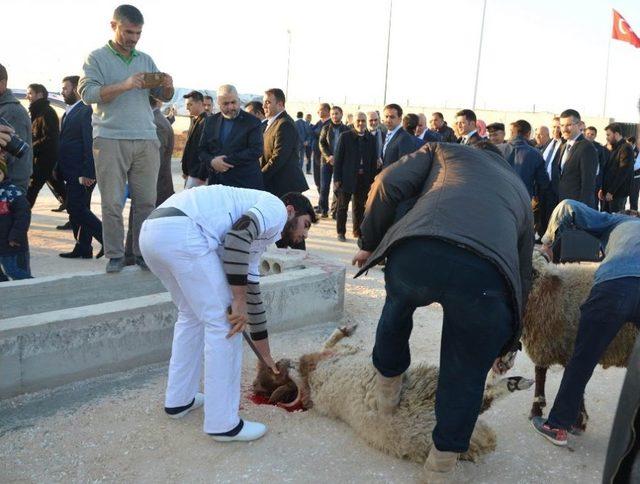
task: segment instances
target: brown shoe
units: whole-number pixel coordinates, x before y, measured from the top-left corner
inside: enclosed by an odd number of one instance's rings
[[[379,373],[377,375],[377,400],[379,412],[386,415],[391,415],[399,404],[403,378],[403,375],[399,375],[394,377],[385,377]]]
[[[424,482],[431,484],[443,484],[453,482],[454,475],[459,454],[454,452],[439,451],[433,444],[432,446],[424,466]]]

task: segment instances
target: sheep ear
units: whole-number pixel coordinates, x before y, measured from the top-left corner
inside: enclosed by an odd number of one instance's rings
[[[297,388],[293,385],[287,384],[276,388],[269,399],[269,404],[280,403],[288,403],[294,400],[297,394]]]

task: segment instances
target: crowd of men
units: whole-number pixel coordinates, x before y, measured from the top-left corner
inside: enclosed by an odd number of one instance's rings
[[[107,257],[106,273],[117,273],[130,263],[149,271],[147,261],[169,291],[179,309],[165,410],[176,418],[203,404],[210,416],[204,430],[220,441],[252,440],[263,435],[267,427],[238,419],[241,341],[238,334],[248,323],[261,356],[273,366],[267,339],[266,322],[252,256],[271,244],[304,250],[308,230],[317,217],[335,219],[338,240],[346,241],[347,212],[352,205],[352,234],[361,248],[353,260],[362,270],[386,261],[387,298],[378,327],[372,361],[378,371],[379,407],[392,413],[400,398],[403,373],[410,363],[408,342],[414,309],[438,301],[445,310],[441,360],[441,380],[438,387],[438,421],[427,466],[435,475],[449,473],[473,430],[486,375],[496,358],[517,347],[518,326],[530,283],[534,231],[545,252],[569,221],[597,233],[609,253],[601,266],[607,274],[595,282],[580,328],[596,328],[595,313],[618,317],[620,325],[611,325],[606,336],[612,339],[623,322],[640,318],[640,304],[633,297],[640,283],[640,266],[629,272],[639,258],[624,242],[637,236],[639,224],[614,213],[639,206],[640,164],[635,138],[626,138],[619,122],[606,125],[606,146],[596,142],[597,128],[585,125],[576,109],[567,109],[533,133],[531,124],[522,118],[509,124],[482,122],[471,109],[458,110],[451,128],[440,113],[405,113],[399,104],[388,104],[380,111],[345,114],[340,106],[320,103],[315,124],[310,113],[297,112],[295,121],[287,112],[285,93],[279,88],[267,89],[262,98],[242,105],[237,89],[228,83],[218,88],[216,100],[195,90],[185,95],[190,124],[180,162],[185,189],[174,195],[171,167],[175,113],[160,110],[174,96],[173,77],[160,71],[150,56],[135,49],[145,23],[139,9],[123,4],[113,13],[113,39],[87,56],[82,75],[62,78],[61,93],[67,108],[60,121],[42,84],[30,84],[27,89],[28,113],[9,89],[7,69],[0,67],[0,280],[31,278],[27,235],[31,210],[46,183],[69,214],[69,222],[58,229],[72,228],[74,247],[63,258],[93,258],[93,240],[102,246],[95,257]],[[601,349],[584,329],[579,343],[584,352],[577,352],[567,369],[551,419],[534,422],[537,430],[557,445],[566,445],[566,435]],[[205,392],[218,395],[234,382],[228,400],[198,394],[202,325],[216,326],[218,333],[207,332],[205,358],[218,372],[205,375]],[[597,295],[622,278],[620,293],[630,304],[604,307]],[[305,174],[312,175],[319,195],[316,208],[301,193],[309,189]],[[91,210],[91,195],[97,184],[101,195],[102,221]],[[126,237],[123,211],[127,197],[132,201]],[[477,219],[468,215],[475,206],[492,206]],[[218,243],[225,246],[221,260],[208,249]],[[193,246],[184,247],[183,235],[195,232]],[[192,307],[205,308],[206,317],[196,316]],[[247,312],[247,303],[262,311]],[[414,294],[407,288],[429,288]],[[183,268],[200,260],[188,273]]]

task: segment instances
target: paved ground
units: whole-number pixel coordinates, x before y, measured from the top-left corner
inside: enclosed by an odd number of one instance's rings
[[[202,414],[199,409],[180,421],[167,420],[161,409],[167,365],[154,365],[0,403],[0,482],[269,482],[414,482],[420,477],[420,466],[392,458],[368,447],[344,424],[309,412],[290,414],[270,406],[256,406],[243,397],[243,417],[268,423],[270,432],[262,440],[247,444],[217,444],[202,433]],[[483,417],[498,433],[498,450],[478,464],[461,463],[458,482],[488,483],[599,482],[610,430],[624,371],[597,369],[588,390],[587,405],[591,418],[586,435],[571,439],[569,449],[557,449],[532,432],[527,416],[533,392],[523,392],[498,402]],[[66,215],[49,212],[57,204],[45,187],[36,205],[30,236],[33,274],[37,277],[65,272],[104,271],[104,260],[61,260],[56,253],[72,249],[71,232],[56,231],[54,226],[64,222]],[[353,281],[354,268],[348,267],[344,318],[359,323],[357,342],[369,349],[384,298],[383,272],[375,268],[366,276]],[[438,364],[441,310],[435,306],[417,311],[411,345],[413,358]],[[294,357],[315,349],[333,329],[333,323],[271,336],[274,357]],[[355,242],[337,242],[333,220],[322,220],[312,231],[308,249],[348,264],[356,249]],[[247,394],[254,374],[255,358],[246,351],[244,363],[243,394]],[[520,354],[512,373],[533,378],[533,367],[526,355]],[[560,368],[550,370],[547,395],[553,399],[561,376]],[[94,211],[99,212],[98,196],[94,196]]]

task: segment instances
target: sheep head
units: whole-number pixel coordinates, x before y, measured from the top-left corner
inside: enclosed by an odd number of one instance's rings
[[[534,380],[527,379],[520,376],[513,376],[511,377],[506,377],[490,383],[486,385],[481,409],[481,413],[488,409],[494,401],[502,398],[507,395],[516,391],[525,390],[530,388],[534,384]]]
[[[256,394],[269,398],[269,403],[289,403],[296,399],[298,391],[297,386],[290,376],[289,371],[292,367],[291,361],[287,359],[281,359],[276,362],[276,366],[280,374],[275,373],[262,362],[258,362],[258,372],[253,384],[253,389]]]

